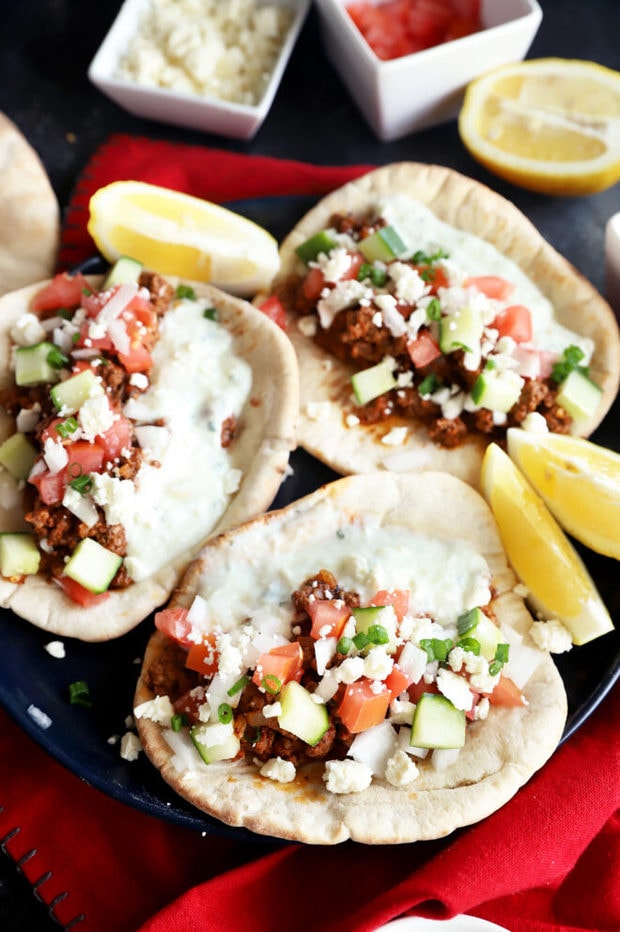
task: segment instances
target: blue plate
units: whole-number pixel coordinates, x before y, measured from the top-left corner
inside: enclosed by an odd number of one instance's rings
[[[242,829],[230,828],[197,810],[172,791],[143,753],[132,763],[120,758],[119,738],[128,729],[124,721],[131,714],[134,691],[145,646],[153,629],[152,616],[122,638],[94,644],[55,637],[25,622],[6,610],[0,610],[0,702],[29,736],[68,769],[89,784],[125,804],[174,823],[208,833],[233,836],[264,845],[271,841]],[[620,636],[617,630],[599,639],[555,658],[568,695],[569,713],[563,740],[569,739],[605,697],[620,676]],[[280,240],[317,199],[285,197],[240,201],[227,205],[267,228]],[[337,477],[332,471],[299,449],[291,456],[292,473],[284,482],[272,506],[281,507]],[[620,590],[617,580],[617,562],[579,549],[614,619],[620,617]],[[617,450],[620,432],[620,407],[616,404],[593,439]],[[69,703],[69,684],[82,680],[88,683],[93,707],[85,708]],[[66,658],[56,660],[44,648],[51,640],[64,640]],[[104,269],[96,257],[84,270],[93,274]]]

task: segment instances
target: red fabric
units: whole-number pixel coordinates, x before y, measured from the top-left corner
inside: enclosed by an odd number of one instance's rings
[[[487,820],[439,841],[392,847],[363,847],[349,843],[331,848],[257,844],[213,835],[204,837],[130,809],[86,785],[49,757],[0,712],[0,840],[64,926],[82,916],[76,928],[88,932],[212,932],[274,932],[369,932],[388,920],[408,913],[445,919],[460,912],[481,916],[514,932],[618,932],[620,928],[620,692],[617,688],[542,770],[510,802]],[[67,214],[61,267],[91,256],[94,248],[85,230],[87,199],[96,188],[113,180],[132,178],[165,185],[217,201],[277,194],[321,194],[366,170],[361,166],[343,168],[325,167],[116,136],[97,153],[85,171]]]

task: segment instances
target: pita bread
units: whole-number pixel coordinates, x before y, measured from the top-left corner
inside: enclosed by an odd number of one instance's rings
[[[48,277],[53,272],[60,239],[60,213],[58,203],[44,168],[38,156],[13,123],[0,113],[0,175],[2,182],[0,193],[0,295]]]
[[[510,202],[483,185],[445,167],[410,162],[393,164],[374,170],[326,196],[303,217],[281,244],[281,269],[272,288],[292,273],[305,270],[294,250],[312,234],[326,228],[333,213],[363,215],[379,201],[401,192],[427,205],[440,220],[492,243],[500,252],[513,260],[552,303],[558,321],[573,331],[593,339],[595,347],[590,374],[603,391],[597,415],[581,432],[588,436],[602,420],[617,394],[620,374],[620,341],[614,312],[588,281],[547,243],[529,220]],[[300,445],[340,474],[363,473],[385,468],[396,471],[433,469],[448,471],[476,485],[485,444],[483,437],[470,435],[465,443],[451,450],[436,446],[419,423],[395,417],[376,425],[346,425],[345,414],[352,411],[350,378],[355,369],[327,353],[302,333],[290,314],[288,332],[298,355],[301,385],[298,436]],[[406,426],[409,432],[402,446],[386,446],[381,440],[393,427]]]
[[[122,590],[112,590],[107,600],[86,610],[69,600],[59,588],[41,575],[27,577],[21,585],[0,578],[0,604],[32,623],[50,632],[87,641],[101,641],[120,636],[135,626],[168,598],[183,571],[194,557],[207,537],[259,514],[270,506],[287,468],[289,454],[295,445],[294,429],[298,408],[296,359],[289,342],[280,329],[248,303],[203,284],[191,283],[197,296],[204,297],[217,309],[219,321],[231,334],[233,352],[248,363],[252,371],[251,392],[237,420],[240,429],[229,451],[231,469],[239,469],[242,474],[241,484],[223,513],[219,515],[214,526],[200,528],[191,550],[177,555],[153,575]],[[10,331],[14,323],[26,310],[32,297],[46,283],[39,283],[0,298],[0,386],[5,387],[12,379],[9,365]],[[22,506],[7,508],[0,505],[0,530],[15,530],[23,527]],[[0,442],[14,432],[14,421],[0,411]],[[96,288],[102,278],[89,278]],[[208,482],[208,471],[201,481]]]
[[[171,730],[141,714],[137,723],[144,750],[169,785],[198,808],[223,822],[262,834],[313,844],[332,845],[349,839],[368,844],[393,844],[436,838],[481,819],[498,809],[546,762],[560,740],[566,717],[566,698],[562,681],[549,655],[537,649],[528,634],[532,619],[514,588],[516,579],[508,566],[491,512],[478,492],[450,474],[429,472],[423,483],[413,474],[376,473],[342,478],[278,511],[272,512],[209,542],[185,575],[171,604],[189,606],[196,594],[220,607],[231,589],[225,581],[241,581],[253,565],[260,578],[258,605],[248,604],[247,612],[270,608],[269,592],[273,600],[281,594],[282,579],[294,590],[303,581],[291,573],[291,555],[304,554],[299,564],[310,576],[324,566],[336,535],[344,538],[356,521],[366,529],[366,540],[372,542],[377,534],[407,534],[411,557],[421,534],[425,545],[457,547],[485,558],[494,594],[492,605],[500,625],[507,626],[537,655],[537,664],[524,689],[528,705],[518,708],[491,707],[488,718],[468,724],[466,743],[453,763],[439,770],[428,760],[418,762],[420,774],[410,785],[398,787],[376,777],[366,790],[340,795],[327,791],[319,763],[300,768],[293,782],[279,783],[262,775],[247,761],[206,764],[190,753],[190,739],[177,734],[174,752],[166,739]],[[155,698],[150,669],[165,670],[165,684],[156,688],[161,696],[182,677],[185,651],[157,630],[149,642],[135,696],[135,706]],[[178,740],[187,742],[186,753],[179,751]]]

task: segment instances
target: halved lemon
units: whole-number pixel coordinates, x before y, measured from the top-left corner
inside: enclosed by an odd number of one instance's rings
[[[592,550],[620,560],[620,455],[583,438],[551,433],[537,434],[518,428],[510,428],[507,433],[509,455],[544,501],[564,530]]]
[[[163,274],[210,283],[240,296],[249,296],[267,288],[280,266],[277,241],[265,229],[237,213],[202,199],[146,183],[134,181],[118,181],[99,189],[90,199],[88,230],[101,254],[111,263],[126,254]]]
[[[499,67],[472,81],[467,87],[458,121],[459,133],[464,144],[474,158],[495,174],[517,185],[543,193],[557,195],[586,195],[604,190],[620,180],[620,73],[593,62],[558,58],[528,60]]]
[[[558,619],[570,631],[574,644],[584,644],[612,630],[613,624],[594,582],[577,552],[542,500],[506,453],[496,444],[490,444],[486,449],[481,471],[481,489],[494,514],[508,559],[515,573],[529,591],[528,599],[534,611],[545,619]]]

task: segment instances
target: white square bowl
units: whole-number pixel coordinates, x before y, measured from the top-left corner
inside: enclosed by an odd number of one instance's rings
[[[255,105],[249,105],[139,83],[115,77],[119,63],[149,6],[150,0],[125,0],[115,20],[87,70],[89,79],[101,91],[130,113],[148,119],[239,139],[248,139],[254,136],[262,124],[272,104],[287,64],[311,4],[311,0],[264,0],[269,5],[292,9],[294,14],[275,66],[261,100]]]
[[[482,31],[412,54],[388,61],[378,59],[345,9],[350,0],[316,0],[326,52],[360,110],[378,137],[386,142],[456,117],[461,104],[466,85],[477,76],[497,66],[524,59],[542,20],[542,11],[537,0],[481,0]],[[371,0],[376,6],[382,0]]]

